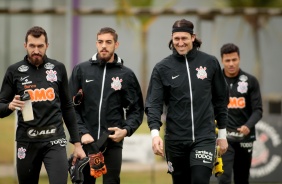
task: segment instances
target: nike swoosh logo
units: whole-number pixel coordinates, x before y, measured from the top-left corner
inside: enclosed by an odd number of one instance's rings
[[[209,161],[203,160],[203,163],[212,163]]]
[[[29,77],[30,76],[27,76],[22,78],[21,76],[20,81],[22,81]]]
[[[172,79],[174,79],[180,76],[178,75],[176,76],[172,76]]]
[[[87,80],[86,78],[86,83],[94,81],[95,80]]]

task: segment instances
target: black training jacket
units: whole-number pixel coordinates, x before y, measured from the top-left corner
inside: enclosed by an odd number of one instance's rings
[[[236,77],[230,78],[226,76],[225,77],[229,87],[229,97],[228,112],[228,116],[227,133],[229,138],[229,132],[236,132],[237,128],[242,127],[240,126],[245,125],[251,130],[248,136],[244,137],[243,141],[253,141],[256,139],[255,134],[255,126],[258,121],[262,118],[262,101],[259,84],[256,78],[240,69],[239,73]],[[236,140],[235,136],[237,135],[233,133],[234,140]],[[238,134],[238,136],[238,141],[240,137]]]
[[[214,56],[209,55],[194,48],[184,56],[178,54],[174,49],[174,53],[165,58],[154,67],[151,77],[147,95],[145,110],[148,117],[148,122],[150,129],[158,129],[162,126],[161,117],[163,110],[163,101],[167,108],[166,117],[166,124],[165,139],[170,140],[181,140],[194,141],[199,138],[215,138],[215,118],[217,121],[218,126],[221,130],[226,127],[227,119],[227,109],[228,97],[227,86],[218,61]]]
[[[0,94],[0,117],[2,118],[10,115],[13,111],[8,108],[9,104],[13,99],[15,95],[21,95],[25,92],[29,93],[31,97],[34,116],[35,119],[24,123],[21,111],[17,111],[18,119],[16,138],[17,141],[32,142],[40,142],[60,139],[64,142],[65,134],[63,124],[63,118],[71,137],[71,142],[79,142],[78,128],[75,122],[75,114],[68,86],[68,79],[66,69],[64,64],[52,59],[45,57],[43,59],[43,64],[37,67],[29,63],[26,55],[24,59],[12,65],[8,68],[4,77]]]
[[[69,83],[71,92],[73,96],[77,93],[80,88],[83,92],[83,99],[80,105],[76,106],[77,122],[78,122],[80,135],[88,133],[96,140],[100,137],[102,133],[108,129],[108,127],[119,127],[127,130],[127,136],[131,136],[142,123],[144,112],[144,104],[141,89],[138,81],[133,71],[122,64],[124,60],[120,59],[115,53],[115,59],[113,63],[104,63],[97,58],[97,53],[90,60],[79,64],[74,67]]]

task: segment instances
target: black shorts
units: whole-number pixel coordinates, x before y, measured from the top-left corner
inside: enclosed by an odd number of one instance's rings
[[[189,141],[166,141],[165,144],[165,148],[166,156],[169,168],[169,172],[171,172],[176,169],[180,169],[189,170],[190,167],[197,165],[205,166],[212,169],[214,164],[215,156],[216,140],[215,138],[213,139],[206,139],[196,140],[195,142]]]

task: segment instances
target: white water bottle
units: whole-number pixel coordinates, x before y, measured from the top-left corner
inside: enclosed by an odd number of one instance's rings
[[[29,121],[34,120],[34,118],[32,104],[29,93],[28,92],[24,93],[21,97],[21,100],[26,102],[25,103],[25,104],[23,108],[22,113],[24,121]]]

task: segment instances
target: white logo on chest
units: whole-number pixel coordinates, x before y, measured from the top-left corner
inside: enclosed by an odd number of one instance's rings
[[[121,83],[123,80],[121,79],[118,78],[120,77],[113,78],[115,77],[112,78],[113,82],[111,84],[111,88],[113,88],[115,90],[120,90],[122,86]]]
[[[195,69],[199,72],[197,72],[197,77],[198,79],[202,79],[202,80],[206,78],[207,78],[207,71],[206,73],[207,68],[205,67],[199,66],[201,67]]]

